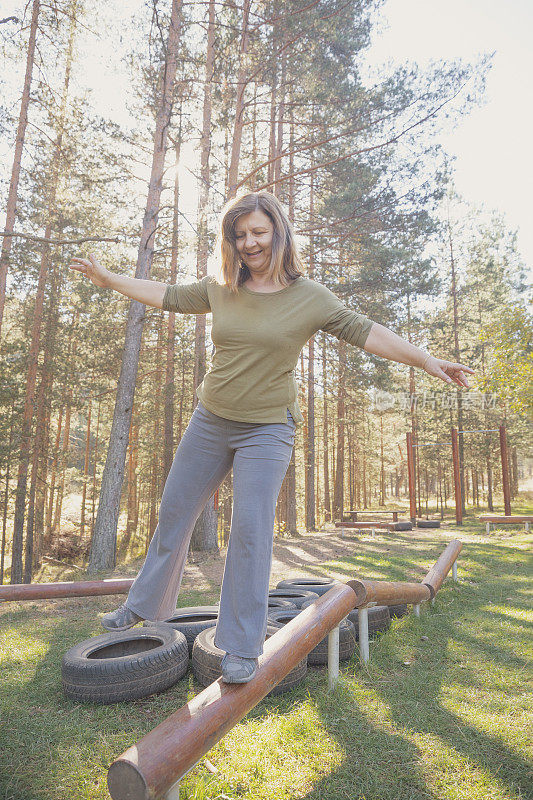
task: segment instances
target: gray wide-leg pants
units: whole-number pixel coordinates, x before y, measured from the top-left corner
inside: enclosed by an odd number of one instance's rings
[[[157,524],[145,561],[128,594],[126,605],[140,616],[151,621],[163,620],[174,614],[194,525],[205,505],[233,467],[233,505],[229,542],[222,583],[219,612],[214,641],[215,645],[226,652],[252,658],[262,654],[267,627],[268,595],[272,557],[275,511],[278,495],[291,458],[296,426],[287,408],[287,423],[251,423],[229,420],[211,413],[199,402],[180,441],[164,487]]]

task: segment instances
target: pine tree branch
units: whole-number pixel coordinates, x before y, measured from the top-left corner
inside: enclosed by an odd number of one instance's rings
[[[121,239],[117,236],[113,238],[105,237],[87,237],[79,239],[68,240],[56,239],[41,237],[21,233],[5,232],[0,232],[0,236],[5,236],[24,238],[33,241],[53,244],[56,245],[79,244],[87,242],[109,242],[120,243]],[[138,234],[121,234],[122,237],[136,236]]]

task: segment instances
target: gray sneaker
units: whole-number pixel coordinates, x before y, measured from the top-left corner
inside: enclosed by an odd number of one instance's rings
[[[144,619],[127,607],[125,603],[123,603],[115,610],[104,615],[101,620],[101,624],[106,630],[113,631],[121,631],[126,630],[132,627],[136,624]]]
[[[221,665],[222,671],[222,678],[223,682],[232,683],[244,683],[250,681],[255,675],[258,658],[247,658],[232,654],[226,653],[222,659]]]

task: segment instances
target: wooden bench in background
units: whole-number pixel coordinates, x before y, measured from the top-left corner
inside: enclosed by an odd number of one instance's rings
[[[483,514],[479,516],[479,520],[486,523],[486,530],[487,534],[490,533],[490,528],[491,524],[517,524],[524,523],[525,530],[529,532],[529,524],[533,522],[533,515],[503,515]]]
[[[350,516],[352,522],[358,522],[358,514],[362,514],[370,516],[385,515],[392,514],[393,522],[398,521],[398,513],[405,513],[405,509],[391,510],[379,510],[375,511],[368,509],[362,509],[360,510],[348,510],[344,512],[344,515]]]
[[[397,530],[412,530],[412,524],[406,520],[401,529],[396,527],[398,523],[391,522],[375,521],[343,522],[337,521],[334,523],[336,528],[341,528],[341,538],[343,537],[344,533],[343,529],[371,530],[372,536],[375,536],[375,530],[386,530],[390,532],[393,532]]]

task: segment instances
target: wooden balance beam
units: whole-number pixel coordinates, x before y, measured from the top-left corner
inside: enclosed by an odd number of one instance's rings
[[[14,601],[73,597],[96,596],[128,593],[134,579],[108,579],[97,581],[84,581],[25,584],[16,584],[0,586],[0,601]]]
[[[458,539],[450,542],[422,583],[394,583],[377,581],[355,580],[335,585],[265,641],[263,653],[259,658],[256,675],[246,684],[227,684],[219,678],[128,749],[111,764],[108,773],[108,788],[113,800],[157,800],[164,797],[168,800],[179,798],[179,780],[278,683],[354,608],[359,608],[360,642],[361,646],[361,621],[367,619],[368,605],[407,603],[412,604],[416,614],[421,602],[432,600],[450,568],[456,569],[456,560],[462,545]]]
[[[479,516],[479,520],[486,523],[486,530],[487,534],[490,533],[490,528],[491,524],[518,524],[523,523],[526,531],[529,531],[529,524],[533,522],[533,515],[501,515],[483,514]]]

